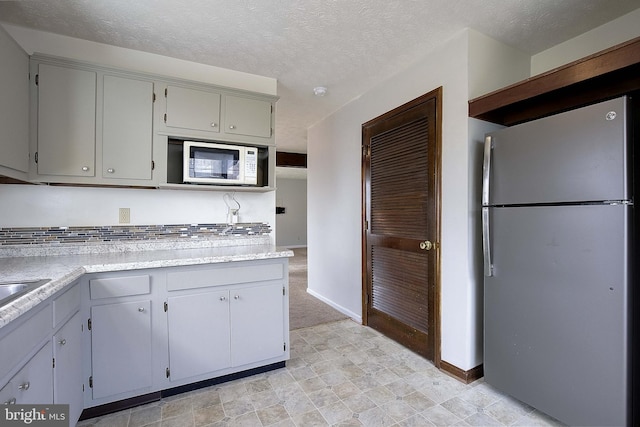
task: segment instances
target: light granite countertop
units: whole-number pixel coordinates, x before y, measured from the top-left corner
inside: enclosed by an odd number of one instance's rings
[[[74,282],[83,275],[87,273],[107,272],[227,262],[280,258],[294,256],[291,250],[274,246],[268,238],[253,237],[248,239],[216,239],[206,242],[192,242],[188,244],[172,242],[117,245],[84,245],[80,247],[67,247],[62,249],[48,248],[28,248],[30,250],[0,249],[0,283],[49,279],[50,281],[40,286],[0,307],[0,329],[12,321]]]

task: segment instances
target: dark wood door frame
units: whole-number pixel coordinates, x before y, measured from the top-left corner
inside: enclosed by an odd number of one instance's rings
[[[435,279],[433,308],[434,316],[434,331],[430,338],[433,349],[433,362],[436,367],[441,368],[441,312],[440,308],[441,300],[441,262],[440,258],[441,228],[441,196],[442,160],[441,156],[442,146],[442,87],[439,87],[366,123],[362,127],[376,120],[387,120],[428,100],[434,99],[436,103],[436,111],[435,168],[435,178],[434,198],[436,202],[436,231]],[[368,325],[367,300],[367,291],[370,267],[367,263],[367,234],[368,230],[366,196],[370,192],[369,183],[366,178],[367,156],[367,149],[363,144],[362,151],[361,180],[362,186],[362,206],[361,210],[362,222],[362,311],[363,325]]]

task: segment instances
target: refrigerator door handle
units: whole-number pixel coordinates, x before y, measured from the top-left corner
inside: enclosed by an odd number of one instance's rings
[[[489,186],[491,163],[492,137],[488,135],[485,137],[484,148],[483,168],[482,189],[482,205],[486,207],[489,203]]]
[[[490,229],[489,216],[489,207],[482,207],[482,226],[483,244],[484,266],[484,274],[487,278],[493,276],[493,267],[491,253]]]

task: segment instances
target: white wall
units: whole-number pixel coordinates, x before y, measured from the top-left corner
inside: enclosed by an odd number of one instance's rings
[[[118,225],[118,208],[130,208],[131,225],[157,224],[226,223],[227,207],[223,199],[224,191],[193,191],[150,189],[128,189],[30,185],[0,185],[0,227],[71,226]],[[256,193],[236,192],[235,197],[241,205],[239,222],[267,222],[275,229],[273,192]]]
[[[66,187],[39,185],[0,185],[0,227],[118,225],[118,207],[129,207],[131,211],[131,224],[218,223],[226,222],[227,208],[222,197],[225,191],[203,191]],[[27,29],[3,24],[11,36],[29,53],[37,52],[139,71],[149,72],[271,94],[275,94],[277,83],[275,79],[252,75],[145,53]],[[275,191],[265,192],[236,192],[236,198],[241,203],[240,222],[267,222],[273,230],[271,237],[275,244]]]
[[[296,247],[302,247],[307,246],[307,179],[299,179],[277,178],[276,202],[276,206],[285,208],[285,214],[276,214],[276,229],[277,227],[276,244],[279,246]]]
[[[357,320],[361,320],[362,307],[361,302],[361,179],[360,164],[361,124],[438,87],[443,86],[441,286],[442,359],[464,370],[470,369],[482,362],[482,313],[481,308],[482,276],[477,267],[479,235],[475,223],[479,207],[475,193],[479,160],[476,148],[486,129],[484,125],[468,126],[468,101],[470,94],[479,95],[527,77],[530,58],[473,30],[465,30],[434,51],[427,53],[423,60],[358,98],[312,128],[308,131],[308,234],[309,291]],[[512,67],[502,67],[506,61],[514,62]]]
[[[442,358],[458,366],[469,364],[464,349],[468,335],[467,285],[470,279],[468,269],[459,266],[469,264],[467,248],[469,244],[467,229],[468,203],[467,130],[466,125],[468,92],[467,77],[467,43],[468,33],[464,31],[427,56],[425,59],[347,105],[308,131],[308,238],[309,292],[331,302],[335,307],[359,321],[362,313],[361,298],[362,279],[361,274],[361,124],[438,87],[443,85],[443,132],[442,161],[443,165],[442,234],[442,327],[443,331]],[[448,308],[462,304],[458,314]],[[337,209],[326,209],[334,205]]]
[[[469,100],[494,91],[529,77],[530,69],[530,57],[526,54],[491,38],[475,30],[469,29],[469,78]]]
[[[640,36],[640,8],[621,17],[609,22],[583,34],[537,54],[532,57],[531,62],[531,75],[536,75],[558,67],[616,45]]]

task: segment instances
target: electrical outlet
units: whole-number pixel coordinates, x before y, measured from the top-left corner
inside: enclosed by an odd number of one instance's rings
[[[119,208],[119,223],[122,224],[126,224],[130,223],[130,208]]]

